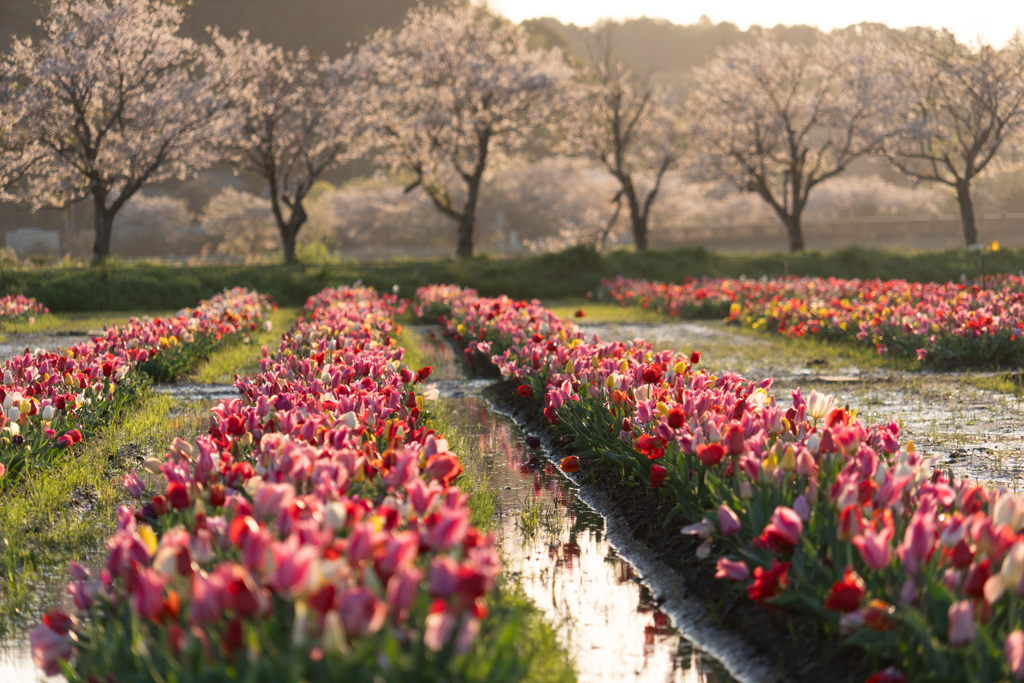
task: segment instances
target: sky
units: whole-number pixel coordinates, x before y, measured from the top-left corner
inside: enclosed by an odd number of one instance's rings
[[[778,24],[809,24],[825,31],[866,21],[883,23],[895,28],[921,25],[949,29],[962,41],[969,42],[979,38],[998,47],[1004,45],[1018,26],[1024,26],[1024,3],[1020,0],[974,0],[953,2],[946,0],[911,1],[905,0],[860,0],[852,2],[792,0],[788,2],[757,0],[694,2],[687,0],[488,0],[491,7],[515,22],[542,16],[553,17],[565,23],[588,26],[603,18],[625,19],[643,16],[667,19],[678,24],[692,24],[705,14],[715,23],[730,21],[745,30],[754,24],[769,27]]]

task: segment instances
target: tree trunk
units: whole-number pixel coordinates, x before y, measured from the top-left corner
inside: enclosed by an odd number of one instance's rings
[[[978,243],[978,237],[972,200],[970,196],[970,188],[969,181],[959,181],[956,186],[958,204],[959,204],[965,241],[967,246]]]
[[[287,266],[297,262],[296,253],[297,234],[306,221],[307,215],[301,203],[296,203],[292,208],[291,214],[287,224],[278,218],[278,225],[284,252],[284,261]]]
[[[645,251],[648,245],[647,240],[647,215],[642,209],[631,180],[631,176],[626,175],[620,177],[624,194],[629,204],[631,227],[634,241],[634,245],[637,251]]]
[[[477,207],[482,176],[482,173],[467,180],[467,198],[462,212],[458,219],[457,252],[458,257],[471,257],[473,253],[473,236],[475,221],[475,211]]]
[[[647,232],[647,217],[637,212],[631,212],[632,228],[635,247],[637,251],[644,251],[648,249]]]
[[[802,231],[800,214],[795,214],[782,217],[784,223],[786,228],[791,252],[799,252],[804,250],[804,239]]]
[[[113,220],[114,214],[107,209],[104,197],[94,197],[94,221],[95,237],[93,249],[93,264],[101,264],[109,255]]]

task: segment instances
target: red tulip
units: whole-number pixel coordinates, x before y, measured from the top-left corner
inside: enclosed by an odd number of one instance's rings
[[[754,582],[747,587],[748,597],[753,600],[760,601],[773,597],[781,591],[787,584],[787,573],[791,562],[780,563],[773,557],[771,570],[766,570],[760,567],[754,568]]]
[[[530,398],[533,396],[534,392],[533,388],[528,385],[522,385],[518,387],[517,391],[520,396],[524,398]]]
[[[568,473],[573,473],[579,471],[580,463],[578,456],[567,456],[569,457],[562,458],[559,466],[562,471]]]
[[[861,577],[849,567],[847,567],[842,580],[835,582],[825,603],[825,608],[832,611],[851,612],[858,609],[861,601],[865,594],[865,583]]]
[[[177,482],[170,482],[167,487],[166,496],[168,502],[172,508],[178,510],[186,508],[190,505],[188,490],[184,484]]]
[[[661,466],[656,464],[651,466],[651,471],[649,477],[651,488],[659,488],[663,486],[664,482],[668,475],[667,470]]]
[[[701,444],[696,447],[696,453],[698,457],[705,466],[712,466],[716,465],[721,461],[725,454],[725,450],[720,443],[713,443],[709,444]]]
[[[907,683],[907,678],[905,674],[893,667],[890,667],[882,671],[876,673],[869,677],[865,683]]]

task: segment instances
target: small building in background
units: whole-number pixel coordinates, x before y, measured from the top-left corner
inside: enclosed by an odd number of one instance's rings
[[[5,231],[5,246],[12,248],[17,254],[19,258],[23,259],[33,256],[56,256],[60,254],[60,231],[53,229],[47,229],[34,227]]]

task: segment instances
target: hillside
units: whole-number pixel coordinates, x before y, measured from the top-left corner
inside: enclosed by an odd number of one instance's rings
[[[245,28],[253,37],[292,49],[307,46],[313,54],[324,52],[333,56],[339,56],[349,51],[348,44],[360,42],[369,34],[380,28],[400,25],[407,11],[418,4],[417,0],[294,0],[287,3],[271,0],[194,0],[186,9],[186,18],[182,33],[198,40],[205,40],[207,26],[218,26],[224,33],[233,34]],[[46,0],[0,0],[0,45],[6,48],[12,36],[38,36],[36,21]],[[425,0],[424,4],[441,4],[436,0]]]

